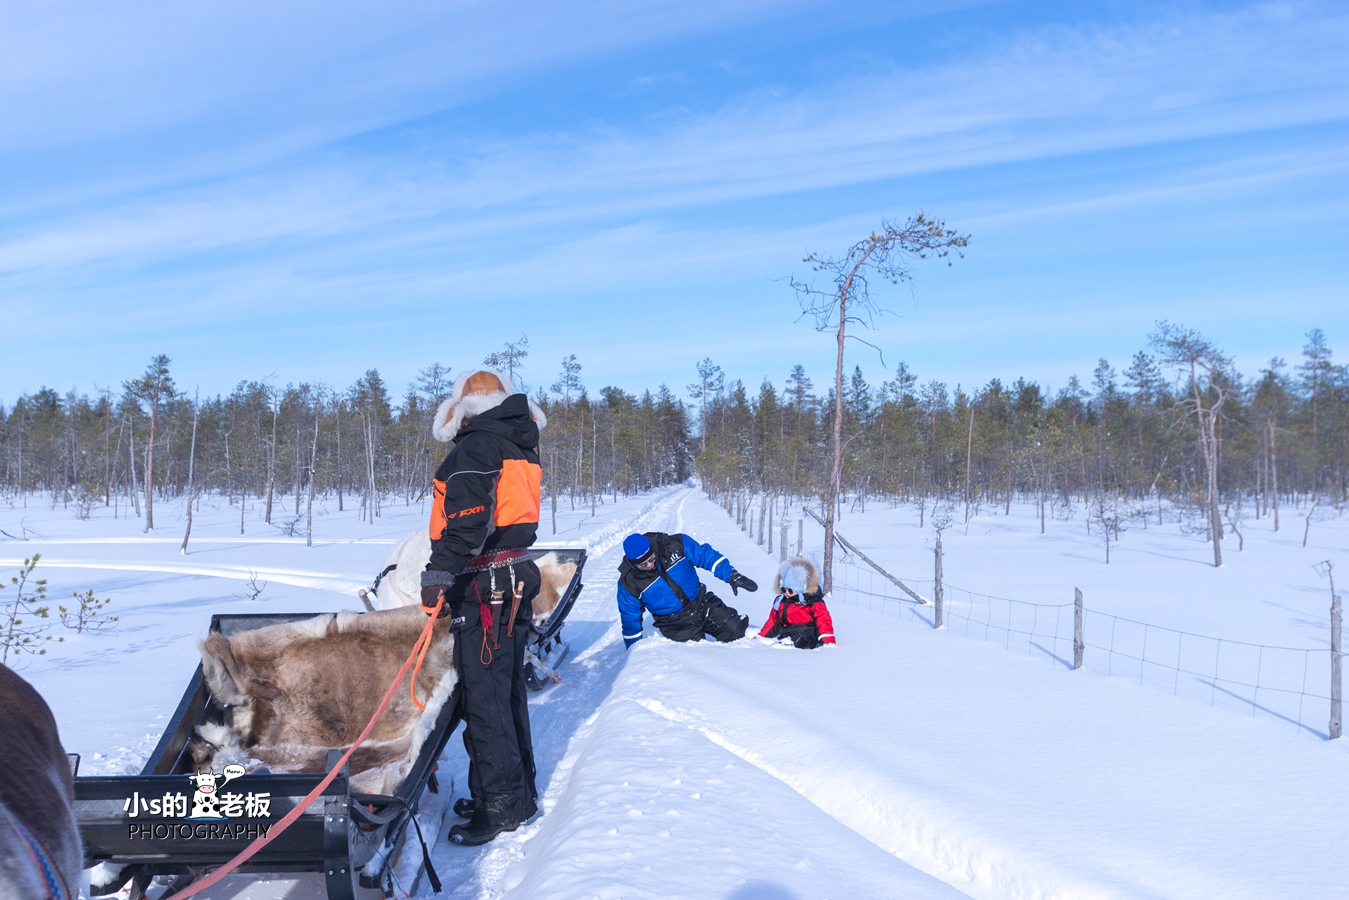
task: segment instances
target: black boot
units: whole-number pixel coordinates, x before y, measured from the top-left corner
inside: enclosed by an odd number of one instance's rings
[[[465,818],[471,818],[476,810],[477,804],[476,800],[470,797],[466,797],[455,800],[452,808],[454,813],[459,816]]]
[[[519,823],[511,824],[495,825],[476,819],[471,819],[468,823],[455,825],[450,829],[448,837],[451,842],[462,845],[475,846],[484,844],[492,840],[501,833],[517,830]]]

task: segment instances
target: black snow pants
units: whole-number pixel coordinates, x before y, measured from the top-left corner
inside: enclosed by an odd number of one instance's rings
[[[819,627],[813,622],[800,624],[789,624],[776,629],[776,633],[770,632],[768,636],[775,638],[784,638],[790,640],[797,649],[814,649],[821,646]]]
[[[455,667],[462,688],[460,704],[465,726],[463,738],[469,761],[469,788],[478,810],[474,818],[493,825],[514,825],[529,819],[537,810],[536,772],[532,747],[523,661],[532,613],[532,601],[540,589],[540,571],[531,560],[514,564],[515,579],[525,583],[523,598],[516,615],[512,634],[508,636],[505,619],[509,618],[512,599],[509,570],[504,566],[495,570],[497,588],[505,590],[502,614],[485,630],[482,603],[491,610],[491,574],[487,571],[459,575],[448,593],[455,643],[453,651]]]
[[[683,642],[702,640],[705,635],[710,635],[720,642],[728,642],[743,638],[748,624],[748,617],[740,615],[704,586],[696,597],[683,609],[673,614],[653,617],[654,624],[668,640]]]

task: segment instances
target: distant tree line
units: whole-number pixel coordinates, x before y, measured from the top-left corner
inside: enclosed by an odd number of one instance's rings
[[[1162,323],[1122,372],[1102,359],[1085,385],[1076,376],[1054,394],[1026,379],[967,388],[919,378],[900,362],[890,379],[873,386],[856,366],[843,386],[843,459],[836,487],[844,514],[872,502],[911,503],[923,521],[943,505],[960,521],[988,507],[1032,502],[1042,522],[1081,513],[1107,543],[1131,520],[1158,519],[1166,506],[1209,537],[1240,537],[1246,521],[1296,510],[1304,536],[1318,510],[1339,512],[1349,498],[1349,367],[1334,364],[1324,333],[1313,328],[1295,365],[1276,358],[1253,375],[1241,374],[1213,344],[1195,331]],[[246,501],[266,522],[298,532],[316,497],[374,521],[387,503],[416,503],[447,448],[430,437],[431,418],[454,384],[452,369],[435,362],[396,398],[375,369],[345,388],[243,381],[228,396],[196,397],[174,384],[169,360],[161,355],[137,378],[93,396],[42,389],[0,408],[0,491],[11,506],[47,501],[87,516],[96,505],[141,518],[149,529],[158,506],[210,491],[241,510]],[[832,466],[833,388],[818,394],[802,365],[792,367],[781,390],[767,379],[754,392],[706,358],[684,400],[665,386],[636,395],[611,386],[589,393],[576,356],[567,357],[555,382],[532,393],[550,420],[540,443],[545,472],[545,535],[550,514],[699,476],[705,490],[744,521],[781,522],[792,504],[817,503],[827,492]],[[527,339],[486,358],[521,388]]]
[[[934,380],[923,382],[903,363],[880,385],[869,384],[856,366],[843,388],[843,463],[837,487],[842,511],[863,509],[869,500],[914,504],[920,518],[932,515],[939,503],[955,507],[956,522],[992,505],[1008,511],[1013,500],[1034,503],[1042,522],[1083,509],[1108,540],[1130,519],[1160,518],[1164,501],[1208,536],[1238,537],[1245,522],[1270,515],[1277,529],[1280,508],[1297,507],[1304,538],[1316,509],[1342,510],[1349,490],[1349,367],[1332,364],[1332,352],[1320,328],[1310,331],[1298,365],[1274,358],[1254,376],[1245,376],[1202,334],[1163,322],[1121,373],[1102,358],[1085,385],[1075,376],[1053,395],[1025,378],[968,389]],[[740,381],[726,383],[722,369],[705,359],[690,390],[694,415],[702,428],[697,466],[706,490],[740,517],[763,515],[776,504],[824,497],[832,463],[830,441],[834,391],[818,397],[801,365],[790,370],[783,391],[766,379],[753,393]],[[1221,544],[1214,541],[1215,563],[1221,564]]]
[[[0,495],[11,507],[44,501],[88,518],[95,507],[111,507],[116,515],[141,518],[146,531],[155,527],[155,514],[167,500],[179,504],[209,492],[238,507],[241,534],[251,522],[245,508],[292,535],[310,530],[315,497],[374,522],[389,503],[416,503],[448,449],[433,439],[430,426],[438,405],[451,394],[454,372],[437,362],[422,370],[399,399],[373,368],[346,389],[307,383],[279,386],[266,381],[241,381],[230,394],[203,398],[180,390],[173,380],[169,358],[157,355],[141,376],[93,395],[42,389],[0,409]],[[550,421],[540,440],[545,470],[545,517],[561,504],[598,506],[605,498],[687,480],[693,472],[689,422],[684,403],[665,387],[635,395],[607,386],[594,397],[586,391],[575,355],[565,360],[557,383],[534,394]],[[527,352],[524,338],[485,360],[516,382]]]

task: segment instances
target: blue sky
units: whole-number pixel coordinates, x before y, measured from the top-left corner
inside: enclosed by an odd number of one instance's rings
[[[788,278],[810,274],[800,260],[810,251],[838,253],[886,219],[925,211],[972,235],[967,257],[951,267],[917,263],[914,286],[891,289],[874,341],[886,357],[857,344],[848,358],[877,382],[902,358],[919,377],[969,385],[1024,376],[1057,387],[1107,357],[1121,372],[1160,317],[1205,331],[1250,374],[1276,354],[1294,361],[1310,328],[1323,327],[1341,362],[1349,352],[1349,9],[1337,4],[1078,3],[587,3],[41,3],[19,0],[0,10],[0,295],[7,335],[0,401],[45,386],[86,391],[134,376],[156,352],[170,355],[179,386],[214,394],[247,377],[346,385],[373,366],[398,390],[434,359],[461,370],[522,332],[531,339],[526,381],[551,383],[565,354],[577,354],[587,386],[684,387],[704,356],[753,387],[801,362],[820,388],[832,374],[832,341],[801,320]]]

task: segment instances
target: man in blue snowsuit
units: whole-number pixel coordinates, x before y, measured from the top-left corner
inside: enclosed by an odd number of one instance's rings
[[[626,648],[642,637],[642,610],[650,610],[656,626],[667,639],[683,642],[702,640],[707,634],[722,642],[734,641],[744,636],[749,620],[727,605],[701,583],[695,567],[702,568],[728,583],[736,595],[741,587],[751,592],[757,591],[757,584],[734,569],[727,559],[709,545],[698,542],[685,534],[650,533],[629,535],[624,542],[625,557],[620,565],[617,597]]]

